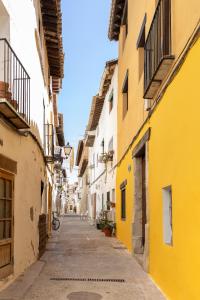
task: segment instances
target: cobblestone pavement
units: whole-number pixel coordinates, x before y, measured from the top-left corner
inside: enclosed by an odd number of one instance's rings
[[[12,284],[0,294],[0,300],[72,300],[115,300],[119,299],[124,300],[164,300],[165,298],[156,287],[148,276],[120,243],[114,238],[106,238],[103,233],[97,230],[92,226],[76,217],[64,217],[62,223],[60,231],[54,234],[48,244],[46,253],[43,256],[40,261],[33,265],[25,274],[21,276]],[[110,279],[113,281],[105,281]]]

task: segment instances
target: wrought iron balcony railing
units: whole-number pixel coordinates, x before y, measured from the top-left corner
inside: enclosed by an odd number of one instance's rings
[[[28,74],[20,61],[15,53],[6,39],[0,39],[0,111],[13,125],[19,129],[21,129],[29,127],[30,121],[30,78]]]
[[[54,129],[53,124],[45,124],[44,127],[44,137],[45,135],[44,144],[44,150],[46,161],[52,163],[54,162]]]
[[[144,52],[145,50],[144,82],[144,98],[148,99],[152,99],[155,95],[159,88],[162,82],[169,70],[173,62],[174,58],[172,54],[171,43],[171,0],[160,0],[158,3],[148,35],[146,40]]]

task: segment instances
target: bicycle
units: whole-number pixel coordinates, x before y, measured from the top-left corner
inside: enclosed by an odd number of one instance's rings
[[[60,228],[60,222],[58,218],[56,217],[55,216],[55,212],[52,212],[53,219],[52,220],[52,229],[56,231]]]

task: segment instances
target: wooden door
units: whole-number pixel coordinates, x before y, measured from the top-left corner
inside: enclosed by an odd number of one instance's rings
[[[14,180],[14,176],[0,171],[0,279],[4,278],[13,273],[13,212]]]

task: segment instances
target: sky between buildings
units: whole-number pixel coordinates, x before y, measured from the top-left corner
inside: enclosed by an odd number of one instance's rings
[[[65,77],[63,81],[63,88],[59,100],[59,110],[64,113],[65,133],[66,142],[68,142],[75,147],[76,152],[78,140],[83,138],[88,119],[92,97],[97,94],[99,87],[101,78],[106,61],[117,57],[117,43],[108,41],[108,31],[111,0],[62,0],[63,24],[63,37],[65,56]]]

